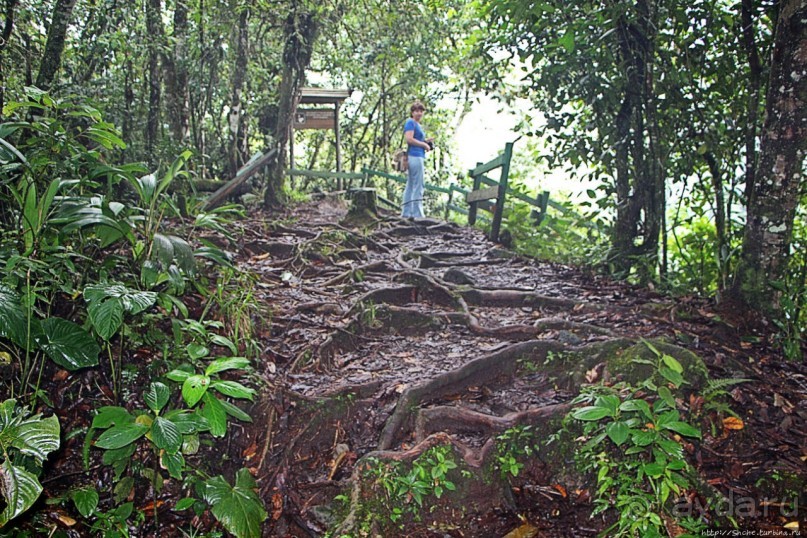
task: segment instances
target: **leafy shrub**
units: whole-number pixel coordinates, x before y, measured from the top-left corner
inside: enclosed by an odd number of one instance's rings
[[[0,514],[0,528],[32,506],[42,492],[42,487],[37,476],[47,455],[60,447],[60,425],[55,415],[44,419],[38,414],[32,416],[26,408],[19,408],[15,399],[9,399],[0,404],[0,447],[2,462],[0,466],[1,479],[0,492],[5,502],[5,506]]]
[[[682,366],[675,358],[659,352],[647,343],[658,359],[654,362],[643,359],[634,360],[654,365],[655,370],[653,376],[635,387],[624,383],[609,387],[602,384],[584,388],[574,402],[587,404],[572,411],[566,420],[582,427],[581,445],[575,455],[581,470],[593,472],[597,485],[593,515],[615,508],[619,518],[604,534],[616,537],[625,536],[662,537],[665,533],[662,513],[666,511],[668,501],[680,495],[690,485],[686,477],[691,469],[684,455],[683,438],[701,439],[700,430],[682,418],[670,387],[678,389],[685,383]]]

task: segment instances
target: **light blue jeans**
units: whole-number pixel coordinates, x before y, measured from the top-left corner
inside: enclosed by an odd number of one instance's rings
[[[402,217],[407,218],[411,217],[418,218],[424,217],[423,208],[424,178],[424,157],[408,156],[408,177],[403,197],[402,213]]]

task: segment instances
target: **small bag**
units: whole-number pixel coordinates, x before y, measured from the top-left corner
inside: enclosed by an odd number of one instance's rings
[[[408,156],[407,149],[403,148],[396,151],[393,156],[393,166],[396,171],[401,172],[406,172],[408,169]]]

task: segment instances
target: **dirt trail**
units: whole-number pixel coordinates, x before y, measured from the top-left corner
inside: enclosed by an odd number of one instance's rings
[[[371,227],[342,224],[348,210],[340,200],[328,197],[296,207],[282,221],[247,224],[239,264],[260,276],[261,299],[272,307],[272,334],[266,337],[265,361],[260,372],[270,387],[259,409],[253,411],[256,421],[249,464],[257,471],[271,517],[265,536],[321,536],[330,528],[353,533],[377,531],[377,524],[357,512],[357,506],[370,498],[363,475],[370,461],[411,461],[433,446],[448,445],[467,470],[457,488],[432,504],[420,521],[406,521],[406,530],[385,536],[502,536],[524,524],[519,513],[528,519],[535,536],[593,536],[604,522],[587,518],[591,508],[585,484],[565,482],[557,462],[541,461],[528,465],[516,480],[504,481],[482,476],[490,469],[496,436],[518,424],[531,426],[540,438],[551,434],[548,424],[562,416],[581,385],[602,376],[605,355],[636,345],[640,338],[663,339],[704,359],[714,377],[743,376],[767,381],[747,383],[735,391],[736,406],[766,410],[744,417],[751,428],[772,429],[775,437],[739,434],[712,439],[693,454],[704,480],[726,488],[745,488],[773,468],[792,470],[804,477],[804,436],[807,411],[804,367],[785,364],[773,374],[764,361],[773,361],[762,346],[746,344],[702,304],[691,301],[674,304],[645,289],[636,289],[572,268],[528,260],[487,241],[480,231],[429,219],[409,221],[387,216]],[[333,497],[345,494],[343,511],[334,510]],[[775,405],[775,395],[788,401],[790,408]],[[570,465],[569,453],[558,457]]]

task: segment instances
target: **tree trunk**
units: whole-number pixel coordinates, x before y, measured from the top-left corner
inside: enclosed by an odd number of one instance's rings
[[[802,172],[807,144],[807,26],[803,22],[807,17],[807,0],[786,0],[781,3],[776,29],[766,104],[766,114],[761,136],[760,153],[755,182],[748,202],[747,219],[739,269],[732,291],[732,296],[766,317],[775,317],[780,311],[780,292],[770,284],[783,281],[786,275],[795,211],[803,184]]]
[[[239,15],[237,28],[235,32],[236,43],[234,47],[236,51],[235,64],[233,68],[233,72],[229,119],[229,127],[231,135],[230,146],[228,151],[229,169],[229,177],[234,177],[241,166],[247,159],[245,114],[242,94],[247,74],[249,48],[248,35],[249,8],[242,8]]]
[[[5,8],[5,19],[2,31],[2,42],[0,42],[0,118],[2,118],[2,113],[5,103],[5,89],[6,85],[5,74],[3,63],[6,48],[11,37],[14,23],[14,13],[18,0],[7,0]]]
[[[634,133],[638,123],[634,119],[641,114],[637,109],[641,101],[640,91],[644,83],[642,74],[637,69],[637,46],[633,29],[624,16],[617,21],[616,30],[619,48],[619,54],[624,75],[622,103],[615,119],[615,129],[616,205],[617,213],[611,241],[611,249],[609,259],[616,273],[627,275],[633,265],[637,253],[635,245],[642,202],[642,193],[637,191],[635,181],[631,181],[631,169],[636,173],[636,163],[631,161],[631,155],[636,156],[636,151],[633,145],[637,138]]]
[[[288,16],[284,25],[284,44],[282,77],[279,90],[277,124],[275,130],[275,141],[279,149],[278,156],[270,168],[264,202],[267,208],[276,207],[286,202],[284,192],[287,160],[287,148],[290,137],[293,115],[299,100],[300,89],[305,79],[305,71],[310,62],[314,44],[319,28],[319,24],[313,13],[306,11],[301,12],[295,9]]]
[[[62,53],[65,47],[66,36],[72,13],[77,0],[57,0],[52,13],[51,21],[48,31],[46,44],[36,81],[36,86],[47,91],[51,86],[61,63]]]
[[[183,147],[187,143],[189,136],[189,101],[187,57],[188,8],[187,0],[176,0],[173,23],[173,55],[166,55],[164,59],[166,68],[166,111],[173,141]]]
[[[160,110],[161,102],[160,49],[163,33],[161,18],[162,11],[161,0],[147,0],[146,5],[146,19],[148,47],[148,75],[149,93],[148,112],[146,126],[146,147],[148,163],[154,167],[157,163],[156,147],[159,137]]]
[[[755,37],[755,22],[753,16],[753,8],[754,0],[742,0],[741,7],[742,41],[745,54],[747,58],[749,70],[748,87],[748,103],[747,122],[745,130],[745,179],[746,199],[750,199],[755,184],[756,162],[757,153],[756,146],[757,126],[762,74],[762,69]]]

